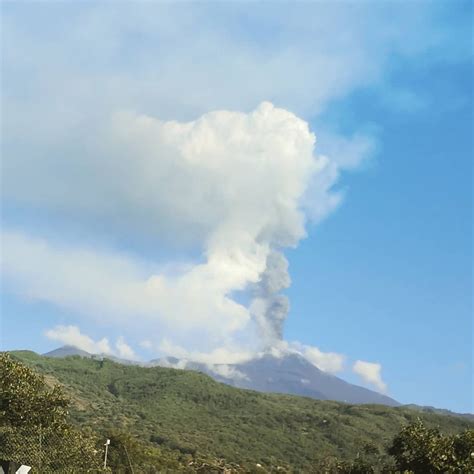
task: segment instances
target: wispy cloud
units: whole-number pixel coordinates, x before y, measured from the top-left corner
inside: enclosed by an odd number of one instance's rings
[[[336,3],[299,3],[291,6],[262,4],[254,5],[250,17],[246,5],[186,5],[144,2],[132,4],[123,3],[112,9],[106,4],[84,3],[67,10],[56,4],[18,5],[5,9],[3,21],[7,48],[4,60],[14,86],[23,88],[28,94],[14,98],[20,113],[28,106],[29,93],[35,97],[35,104],[29,110],[53,115],[59,111],[68,120],[36,122],[36,129],[70,126],[94,105],[94,114],[114,105],[160,114],[166,118],[188,119],[212,109],[225,108],[247,110],[259,102],[270,99],[301,114],[314,116],[334,100],[343,97],[355,89],[383,82],[387,60],[395,55],[409,58],[438,45],[450,37],[445,22],[436,23],[443,8],[437,5],[415,2],[399,7],[385,3],[378,5],[363,3],[342,6]],[[76,62],[70,60],[69,51],[75,51]],[[24,74],[32,70],[42,71],[39,75]],[[62,100],[50,101],[58,93]],[[445,47],[456,46],[454,39]],[[39,100],[44,106],[39,111]]]
[[[353,372],[360,376],[364,382],[368,383],[372,385],[379,391],[383,393],[387,393],[387,387],[386,383],[382,379],[382,374],[381,376],[382,367],[380,363],[373,363],[361,360],[357,360],[353,366]]]
[[[342,371],[344,367],[344,363],[346,356],[342,354],[333,352],[323,352],[318,347],[294,343],[293,346],[298,349],[302,355],[322,371],[334,374]]]
[[[172,356],[182,360],[198,362],[211,365],[218,364],[238,364],[249,360],[255,356],[255,352],[241,349],[237,347],[227,346],[213,348],[211,351],[194,351],[180,346],[172,342],[171,340],[164,338],[156,345],[155,349],[167,356]]]

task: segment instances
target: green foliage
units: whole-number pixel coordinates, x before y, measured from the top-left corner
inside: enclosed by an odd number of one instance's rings
[[[100,465],[100,455],[96,447],[97,442],[93,434],[80,431],[67,422],[69,400],[59,385],[49,388],[46,384],[44,378],[4,353],[0,353],[0,458],[33,466],[33,472],[86,472],[97,471]]]
[[[319,472],[324,472],[328,474],[356,474],[385,473],[424,474],[457,473],[461,474],[474,472],[474,429],[468,429],[463,432],[455,434],[442,434],[438,428],[427,428],[420,418],[403,428],[394,438],[386,450],[386,454],[380,453],[372,446],[363,450],[354,460],[350,461],[335,459],[329,460],[320,466]]]
[[[13,359],[7,353],[0,353],[0,426],[13,426],[19,428],[58,425],[62,425],[66,419],[69,402],[58,384],[50,390],[44,382],[44,378],[34,372],[29,368]]]
[[[149,443],[145,443],[129,433],[112,429],[107,430],[106,435],[110,442],[107,465],[112,469],[112,472],[119,472],[125,474],[131,474],[136,471],[143,472],[174,472],[183,471],[183,468],[191,461],[191,457],[188,459],[181,456],[179,452],[159,448]]]
[[[103,442],[110,437],[110,466],[120,472],[131,472],[130,463],[135,472],[154,472],[152,466],[166,472],[294,472],[361,473],[380,472],[380,466],[396,469],[385,451],[402,427],[416,421],[417,413],[411,409],[369,405],[353,405],[286,395],[266,394],[233,388],[216,382],[203,374],[157,367],[151,368],[121,365],[108,360],[102,361],[77,357],[63,359],[45,358],[30,352],[14,352],[14,357],[62,384],[72,400],[71,417],[79,427],[89,427],[100,435]],[[458,433],[474,426],[470,420],[431,413],[421,413],[421,417],[428,430],[437,427],[455,440],[457,452],[468,449],[465,435]]]
[[[467,430],[460,434],[444,435],[436,428],[428,428],[419,420],[405,427],[394,439],[387,452],[394,457],[397,468],[402,471],[436,473],[457,473],[474,472],[474,430]]]

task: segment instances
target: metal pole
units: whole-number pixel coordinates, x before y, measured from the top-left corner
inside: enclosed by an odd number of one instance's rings
[[[110,441],[108,438],[105,444],[105,450],[104,465],[104,469],[106,469],[107,463],[108,445],[109,447]]]

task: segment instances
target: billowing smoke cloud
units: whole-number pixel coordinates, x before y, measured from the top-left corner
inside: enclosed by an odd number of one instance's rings
[[[307,215],[319,221],[335,208],[340,198],[331,188],[337,180],[342,166],[338,161],[314,153],[315,139],[306,122],[290,112],[265,102],[250,113],[223,111],[209,112],[193,122],[162,121],[152,117],[130,113],[115,114],[110,122],[87,137],[80,155],[59,142],[43,160],[31,161],[28,167],[9,166],[5,192],[9,198],[44,208],[54,215],[77,219],[85,228],[96,229],[98,221],[103,231],[153,238],[157,246],[166,247],[172,241],[175,248],[191,248],[198,257],[179,264],[167,261],[156,264],[148,258],[45,240],[18,232],[5,231],[3,237],[3,271],[16,291],[29,297],[48,301],[105,323],[134,327],[138,317],[146,339],[156,334],[154,342],[166,338],[193,351],[214,353],[215,347],[233,347],[245,353],[249,348],[237,347],[241,341],[257,341],[255,350],[270,348],[280,342],[290,302],[281,292],[290,285],[287,261],[282,252],[285,248],[295,246],[304,237]],[[234,295],[244,291],[251,299],[247,306]]]

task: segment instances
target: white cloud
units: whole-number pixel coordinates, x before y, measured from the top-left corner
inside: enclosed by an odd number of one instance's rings
[[[248,379],[246,375],[234,367],[230,365],[224,364],[207,364],[208,369],[212,371],[214,374],[218,375],[227,379],[239,380]]]
[[[4,252],[2,268],[10,283],[19,294],[53,303],[90,317],[122,323],[138,317],[147,328],[166,325],[177,333],[199,329],[208,336],[224,338],[249,327],[254,320],[267,346],[279,339],[288,307],[287,300],[278,293],[289,285],[288,264],[280,249],[296,245],[305,235],[305,215],[300,205],[311,183],[311,191],[317,196],[314,207],[319,219],[333,210],[334,196],[330,190],[338,177],[338,165],[329,158],[320,158],[314,154],[315,137],[310,131],[307,123],[288,111],[264,103],[249,114],[225,111],[211,112],[192,122],[164,122],[155,118],[127,113],[118,115],[104,132],[102,147],[91,155],[82,157],[81,167],[88,172],[74,174],[58,165],[57,171],[42,182],[44,205],[59,204],[72,215],[100,219],[105,225],[120,217],[123,225],[145,228],[158,239],[163,235],[186,235],[201,252],[201,262],[177,266],[157,266],[128,255],[52,243],[17,232],[4,231],[2,241]],[[248,308],[233,298],[233,292],[248,290],[255,296]],[[321,185],[317,176],[324,176]]]
[[[316,347],[312,346],[302,345],[301,347],[303,355],[313,364],[321,370],[332,374],[337,373],[343,370],[344,363],[345,357],[343,354],[331,352],[324,352]]]
[[[127,344],[122,336],[120,336],[117,340],[115,346],[118,357],[129,360],[135,360],[138,358],[133,349]]]
[[[163,358],[159,359],[159,366],[169,368],[171,368],[183,370],[187,368],[189,362],[185,359],[181,359],[171,360],[168,358]]]
[[[177,279],[169,279],[164,275],[153,275],[148,264],[127,256],[61,246],[54,246],[44,240],[32,238],[20,233],[2,232],[2,270],[14,290],[28,298],[46,301],[96,320],[125,327],[136,325],[138,319],[145,332],[152,322],[169,324],[177,330],[194,330],[202,325],[208,330],[217,334],[224,334],[242,326],[249,318],[246,309],[225,296],[226,287],[222,288],[221,283],[214,280],[211,271],[203,265],[199,265]]]
[[[358,360],[353,364],[353,371],[358,375],[366,382],[373,385],[375,387],[382,393],[386,393],[387,389],[387,385],[382,379],[381,373],[382,367],[380,363],[374,363]]]
[[[113,351],[107,338],[103,338],[98,341],[95,341],[87,335],[81,333],[81,332],[77,326],[57,326],[52,329],[47,330],[45,334],[47,338],[65,345],[76,347],[92,354],[107,354],[112,355]]]
[[[227,347],[218,347],[209,352],[191,351],[180,346],[167,339],[164,339],[159,342],[157,349],[166,356],[171,356],[183,360],[203,363],[211,366],[215,364],[236,364],[245,362],[256,356],[255,352],[242,350],[241,348]]]
[[[150,212],[170,172],[183,172],[181,162],[173,169],[173,161],[167,159],[158,182],[153,186],[154,173],[142,182],[158,153],[151,155],[146,149],[160,141],[160,122],[146,118],[177,119],[176,134],[184,135],[182,123],[216,109],[249,111],[262,101],[269,100],[308,119],[316,117],[332,102],[357,90],[384,81],[386,58],[411,57],[449,37],[439,28],[431,28],[434,17],[431,9],[411,3],[406,9],[353,4],[349,9],[340,5],[301,3],[290,10],[265,3],[254,7],[250,24],[246,6],[235,5],[224,9],[216,6],[168,5],[145,2],[134,6],[123,4],[115,10],[100,4],[84,4],[77,10],[65,10],[56,4],[19,6],[5,13],[3,20],[4,95],[1,106],[6,119],[3,125],[3,196],[6,201],[47,210],[67,221],[80,221],[82,229],[101,229],[136,235],[171,235],[177,229],[159,225],[161,214],[150,220]],[[343,136],[326,129],[321,131],[321,153],[330,157],[338,167],[352,167],[361,160],[361,153],[370,149],[372,138],[358,133]],[[116,117],[119,139],[114,150],[104,140],[103,131],[108,118],[121,110],[137,110],[145,114]],[[335,195],[320,209],[320,195],[315,192],[310,214],[317,218],[338,204],[340,196]],[[316,190],[332,184],[337,170],[330,164],[317,177]],[[186,235],[207,231],[204,212]],[[176,214],[176,222],[192,221],[187,206]],[[144,140],[143,146],[127,143],[127,126],[131,133],[130,141]],[[137,161],[131,171],[130,164],[137,151]],[[133,37],[134,54],[128,54]],[[37,15],[44,15],[44,21],[38,24]],[[72,50],[78,61],[70,61]],[[117,137],[110,130],[112,143]],[[180,194],[188,188],[178,187]],[[208,196],[213,197],[211,186]]]
[[[374,137],[363,133],[356,133],[351,136],[343,136],[327,131],[321,131],[319,136],[323,137],[319,141],[319,146],[324,149],[324,153],[331,157],[334,162],[339,169],[350,170],[357,169],[373,155],[376,149],[376,141]]]
[[[376,6],[372,4],[300,3],[289,9],[282,5],[265,4],[253,5],[251,18],[245,5],[175,5],[152,2],[130,4],[123,3],[112,10],[106,5],[83,3],[78,9],[66,10],[55,4],[25,5],[6,11],[3,18],[4,58],[9,84],[22,90],[23,94],[11,94],[6,115],[14,113],[11,122],[20,133],[21,114],[35,126],[26,128],[34,133],[66,130],[92,114],[120,105],[185,120],[215,108],[249,109],[259,102],[268,98],[301,114],[314,116],[333,100],[343,97],[357,88],[381,82],[384,78],[384,65],[392,56],[411,57],[451,37],[444,23],[432,24],[442,16],[434,6],[412,2],[402,9],[390,5]],[[60,112],[64,120],[49,120]],[[74,51],[76,61],[70,61],[70,51]],[[47,120],[36,120],[42,114],[47,114]],[[37,16],[45,16],[38,26]]]
[[[112,355],[113,351],[107,338],[103,338],[97,341],[82,333],[77,326],[63,326],[59,325],[45,332],[46,337],[50,339],[66,345],[74,346],[91,354],[107,354]]]
[[[290,354],[298,354],[323,371],[332,374],[342,371],[344,366],[345,356],[342,354],[330,352],[324,352],[315,347],[302,344],[298,342],[289,343],[285,341],[276,342],[273,346],[265,351],[246,351],[237,346],[232,347],[220,347],[210,352],[202,352],[190,351],[173,343],[167,339],[163,339],[155,349],[168,356],[174,357],[180,360],[180,365],[182,365],[182,360],[207,364],[208,368],[218,374],[230,378],[238,378],[240,374],[236,373],[232,374],[233,368],[230,364],[236,364],[243,363],[253,358],[257,358],[269,353],[275,357],[281,358]]]
[[[337,373],[343,370],[346,356],[342,354],[333,352],[324,352],[314,346],[303,344],[297,341],[289,342],[285,341],[281,341],[272,348],[272,354],[277,357],[282,357],[290,353],[295,353],[303,357],[322,371],[333,374]]]
[[[102,354],[115,356],[130,360],[137,360],[138,358],[134,351],[125,341],[123,337],[119,337],[116,342],[113,348],[106,337],[97,341],[93,340],[89,335],[83,334],[77,326],[69,325],[65,326],[59,325],[44,332],[46,337],[51,340],[56,341],[62,344],[76,347],[91,354]]]
[[[263,103],[250,114],[222,111],[210,112],[191,122],[165,122],[153,117],[131,113],[115,113],[107,123],[96,130],[93,137],[85,137],[85,148],[80,155],[72,150],[55,150],[44,160],[35,161],[27,166],[17,156],[5,159],[10,165],[5,167],[4,194],[19,202],[33,202],[38,206],[76,218],[88,225],[100,223],[102,228],[149,237],[202,244],[203,240],[218,246],[218,238],[245,239],[239,224],[245,220],[250,239],[260,232],[263,239],[279,246],[295,245],[304,234],[304,216],[298,208],[299,200],[307,189],[309,179],[314,175],[325,175],[335,162],[313,156],[315,137],[310,131],[307,123],[288,111]],[[338,176],[330,176],[320,194],[317,205],[320,218],[332,210],[332,205],[328,190]],[[239,233],[233,232],[238,225]]]

